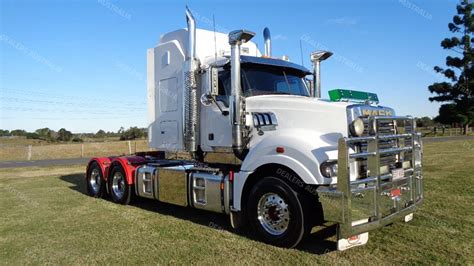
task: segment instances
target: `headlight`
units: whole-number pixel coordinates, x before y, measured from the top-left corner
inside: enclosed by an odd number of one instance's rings
[[[324,177],[329,178],[335,177],[337,176],[338,168],[337,161],[326,161],[321,164],[320,167],[321,172]]]
[[[364,131],[364,123],[362,119],[361,118],[357,118],[351,123],[349,127],[349,132],[350,130],[351,135],[359,137],[363,135]]]

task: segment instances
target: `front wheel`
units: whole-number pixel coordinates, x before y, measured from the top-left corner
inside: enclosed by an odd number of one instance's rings
[[[250,224],[254,232],[265,242],[277,246],[291,248],[296,246],[311,230],[309,220],[305,215],[302,197],[296,191],[283,181],[274,177],[266,177],[254,186],[250,193],[247,206],[247,215]]]
[[[117,165],[112,168],[108,181],[108,186],[112,200],[116,203],[118,203],[126,205],[130,203],[132,191],[132,186],[127,183],[126,179],[126,175],[124,171],[121,166]]]

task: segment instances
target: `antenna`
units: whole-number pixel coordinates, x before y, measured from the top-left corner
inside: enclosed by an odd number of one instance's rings
[[[216,34],[215,19],[214,13],[213,15],[213,24],[214,40],[215,56],[215,65],[217,62],[217,49]]]
[[[300,47],[301,61],[302,65],[304,66],[303,50],[302,45],[302,41],[300,37]]]

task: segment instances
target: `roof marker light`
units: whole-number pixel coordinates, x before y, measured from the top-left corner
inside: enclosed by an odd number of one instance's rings
[[[377,94],[373,93],[359,91],[349,90],[339,89],[335,89],[328,92],[331,101],[336,102],[344,101],[365,103],[366,102],[378,104],[379,100]]]

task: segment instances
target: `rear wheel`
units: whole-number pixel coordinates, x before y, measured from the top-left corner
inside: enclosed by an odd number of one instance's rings
[[[126,175],[124,171],[121,166],[117,165],[112,168],[108,181],[109,190],[111,197],[114,202],[126,205],[130,203],[131,196],[132,192],[132,186],[127,183],[126,179]]]
[[[87,185],[87,192],[90,196],[94,197],[99,198],[103,197],[105,194],[105,182],[103,176],[102,171],[98,163],[97,162],[93,162],[90,166],[88,170],[86,179]]]
[[[308,234],[311,229],[308,217],[305,216],[304,206],[302,197],[296,191],[283,181],[274,177],[265,177],[253,187],[250,193],[247,206],[247,215],[250,224],[253,230],[264,242],[281,247],[294,247]]]

